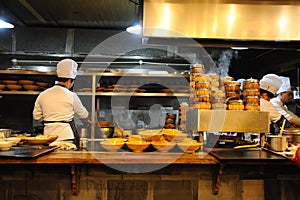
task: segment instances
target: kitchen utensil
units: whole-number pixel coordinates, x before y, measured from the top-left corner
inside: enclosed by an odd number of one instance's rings
[[[286,119],[284,119],[283,123],[280,130],[279,135],[281,137],[283,132],[286,121]]]
[[[284,151],[286,150],[288,145],[287,138],[286,136],[272,135],[267,135],[267,148],[272,150],[275,151]]]

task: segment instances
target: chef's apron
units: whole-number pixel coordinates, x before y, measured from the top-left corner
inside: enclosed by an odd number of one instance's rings
[[[43,121],[43,124],[48,123],[69,123],[70,126],[73,132],[74,138],[74,143],[79,151],[80,147],[80,137],[77,131],[75,123],[73,119],[70,121]]]

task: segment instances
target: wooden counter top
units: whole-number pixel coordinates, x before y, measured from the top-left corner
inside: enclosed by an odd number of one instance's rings
[[[220,162],[216,158],[212,156],[202,152],[198,152],[193,154],[175,153],[144,152],[142,153],[120,152],[101,152],[77,151],[63,151],[57,150],[36,158],[24,158],[4,157],[0,157],[0,165],[7,164],[171,164],[216,164]]]

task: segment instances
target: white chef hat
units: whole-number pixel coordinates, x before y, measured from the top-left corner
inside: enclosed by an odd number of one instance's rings
[[[289,77],[286,77],[280,76],[281,81],[282,79],[282,84],[278,91],[277,92],[278,94],[282,92],[286,92],[288,91],[292,92],[291,88],[290,81]]]
[[[264,76],[263,77],[260,81],[259,84],[260,82],[260,88],[268,91],[275,95],[278,90],[281,86],[282,85],[282,81],[279,76],[278,76],[275,74],[268,74]]]
[[[70,59],[64,59],[59,62],[58,61],[57,68],[57,76],[60,78],[68,78],[75,79],[75,78],[77,74],[77,69],[78,65],[74,60]]]

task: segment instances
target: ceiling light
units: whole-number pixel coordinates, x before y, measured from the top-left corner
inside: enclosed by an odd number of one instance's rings
[[[231,49],[236,50],[245,50],[249,48],[247,47],[231,47]]]
[[[141,24],[140,26],[139,24],[137,25],[131,26],[127,28],[126,29],[127,32],[135,34],[141,34],[142,30]]]
[[[0,28],[14,28],[14,25],[5,21],[1,20],[0,21]]]

